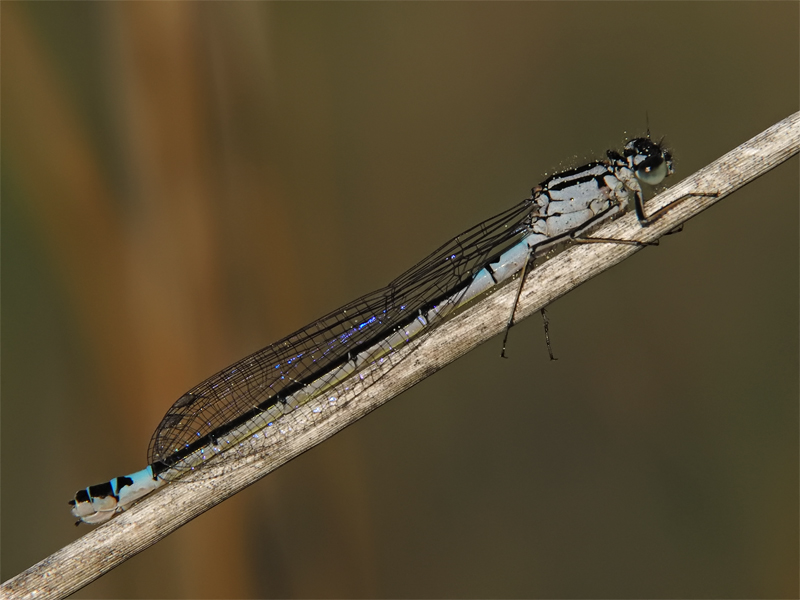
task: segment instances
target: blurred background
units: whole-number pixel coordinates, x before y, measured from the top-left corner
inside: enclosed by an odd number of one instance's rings
[[[383,285],[457,233],[521,200],[548,174],[598,158],[649,128],[675,152],[677,182],[798,109],[800,7],[795,3],[3,3],[2,15],[2,579],[6,580],[89,530],[73,526],[67,503],[77,489],[145,467],[149,437],[170,405],[191,385],[361,294]],[[798,586],[798,161],[796,157],[645,251],[581,287],[549,308],[556,363],[548,361],[539,318],[515,327],[505,362],[497,338],[80,591],[78,598],[197,597],[797,597]]]

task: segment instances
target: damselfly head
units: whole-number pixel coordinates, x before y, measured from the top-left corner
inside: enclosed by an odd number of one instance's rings
[[[652,186],[658,185],[668,176],[673,173],[673,163],[671,155],[661,144],[653,141],[649,137],[645,138],[635,138],[627,143],[624,150],[624,159],[628,166],[632,170],[639,181]]]

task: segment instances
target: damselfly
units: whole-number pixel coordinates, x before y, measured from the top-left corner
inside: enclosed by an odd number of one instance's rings
[[[247,454],[251,439],[260,438],[277,442],[315,424],[306,413],[301,420],[296,414],[311,401],[323,398],[333,387],[378,362],[389,362],[396,349],[417,341],[456,310],[521,273],[520,286],[531,260],[557,243],[567,240],[602,242],[620,242],[587,237],[588,229],[625,211],[631,203],[643,227],[653,219],[644,213],[641,183],[656,185],[672,172],[672,155],[648,137],[628,141],[622,154],[609,150],[607,159],[551,176],[532,190],[532,197],[461,233],[391,283],[332,312],[283,339],[239,361],[191,389],[174,403],[158,426],[149,445],[147,469],[78,491],[71,502],[73,515],[87,523],[102,523],[159,487],[225,452],[232,456]],[[336,398],[318,405],[320,411],[336,410]]]

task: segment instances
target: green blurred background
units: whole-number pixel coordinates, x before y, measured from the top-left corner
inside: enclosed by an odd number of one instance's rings
[[[2,576],[5,580],[88,531],[73,527],[66,502],[78,488],[144,467],[149,437],[170,404],[190,387],[217,370],[396,276],[458,232],[522,199],[547,174],[599,157],[649,126],[676,154],[677,181],[798,109],[800,8],[797,3],[63,3],[2,3]],[[677,234],[588,283],[550,307],[551,331],[558,362],[549,363],[538,318],[513,330],[510,361],[501,360],[496,339],[80,591],[77,597],[798,597],[798,161],[796,157],[693,221]]]

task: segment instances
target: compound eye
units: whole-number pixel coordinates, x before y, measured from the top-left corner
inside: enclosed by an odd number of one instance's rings
[[[662,182],[669,173],[669,168],[667,163],[661,156],[653,157],[640,163],[637,167],[635,172],[636,178],[648,185],[655,186]]]

